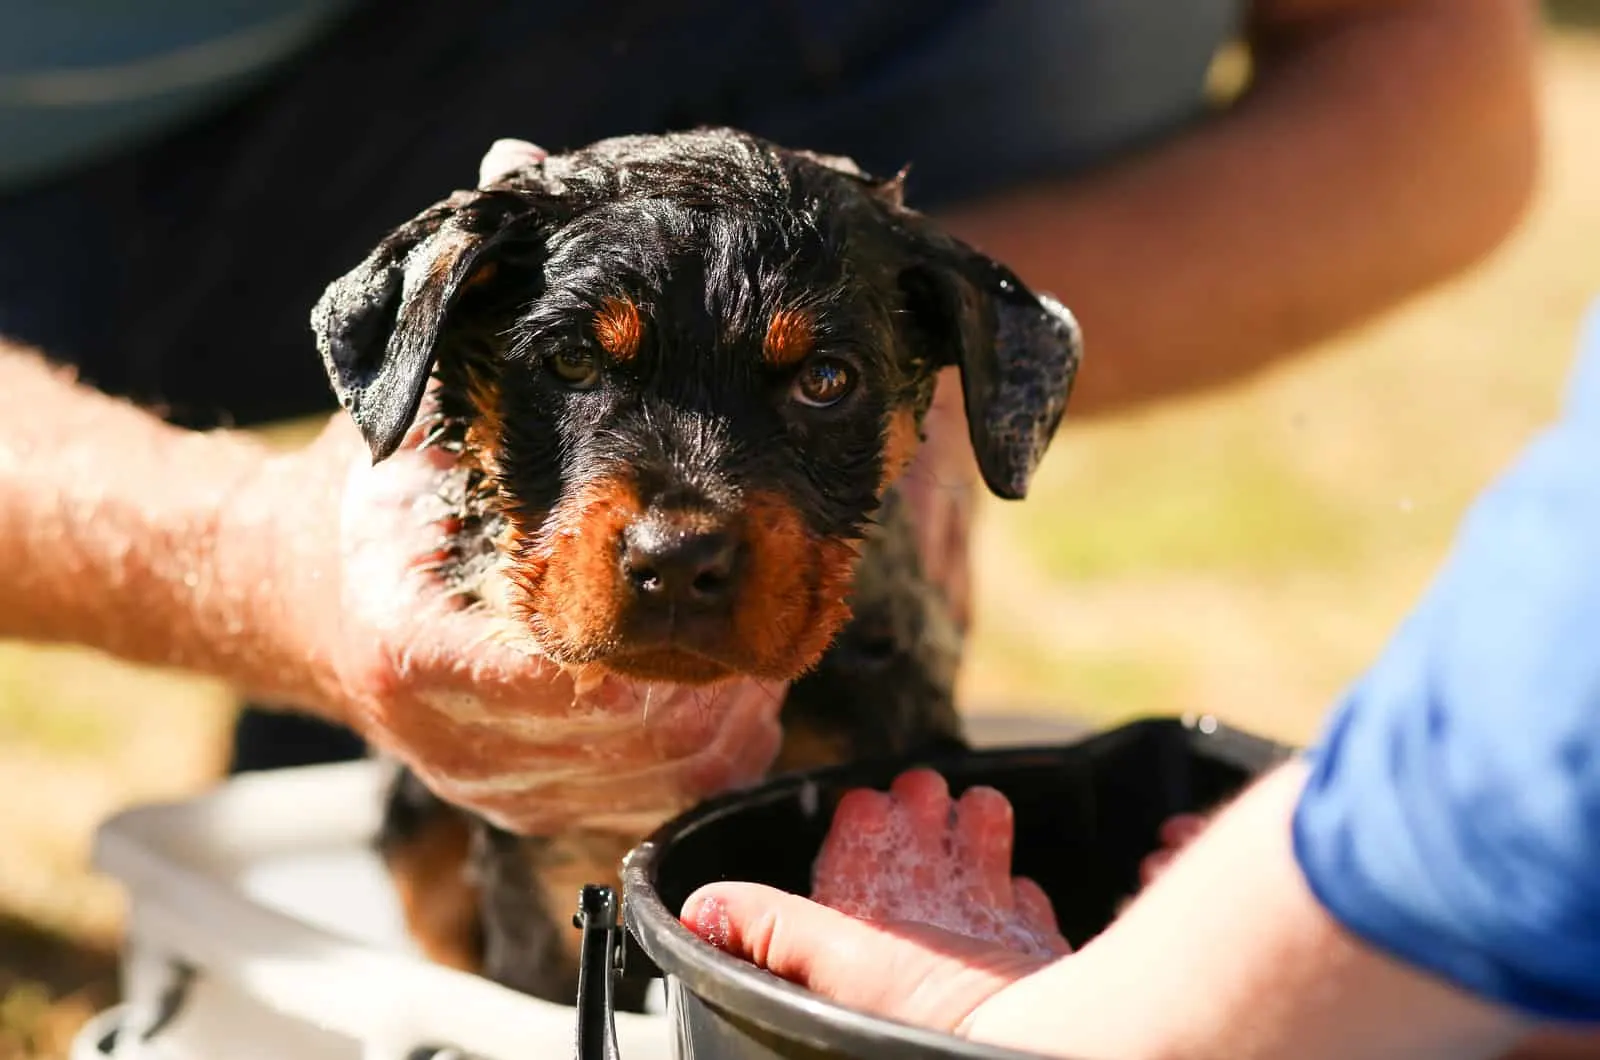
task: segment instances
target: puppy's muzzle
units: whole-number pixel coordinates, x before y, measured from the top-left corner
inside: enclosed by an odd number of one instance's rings
[[[734,599],[742,546],[737,536],[722,524],[700,520],[685,520],[652,514],[628,526],[623,533],[621,569],[635,608],[644,613],[664,611],[686,614],[726,612]]]
[[[717,657],[726,655],[746,551],[741,530],[729,520],[696,512],[668,512],[653,509],[623,529],[620,544],[620,579],[627,602],[626,640],[634,647],[680,648]]]

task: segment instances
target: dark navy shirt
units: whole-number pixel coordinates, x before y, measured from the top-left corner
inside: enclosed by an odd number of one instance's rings
[[[1472,506],[1439,576],[1373,667],[1349,690],[1311,754],[1314,769],[1293,823],[1297,857],[1315,894],[1338,920],[1367,942],[1470,991],[1537,1017],[1600,1022],[1600,307],[1598,302],[1588,320],[1562,414]]]
[[[552,0],[454,4],[447,0],[400,4],[387,0],[0,0],[0,193],[133,147],[185,127],[271,81],[286,64],[334,36],[353,12],[407,24],[437,42],[437,53],[413,52],[414,66],[396,72],[370,65],[371,74],[397,80],[395,105],[414,109],[406,79],[437,93],[455,91],[436,57],[463,48],[500,48],[476,56],[485,82],[497,63],[550,64],[549,48],[587,58],[571,68],[560,98],[523,99],[528,126],[506,118],[503,135],[548,136],[564,122],[540,119],[541,109],[593,107],[596,94],[611,96],[601,126],[583,131],[587,137],[639,131],[660,121],[655,109],[662,98],[684,96],[682,121],[738,118],[794,140],[838,140],[860,155],[874,138],[891,143],[890,154],[935,172],[994,173],[1013,181],[1022,169],[1080,164],[1194,118],[1202,106],[1206,66],[1239,27],[1243,0],[749,0]],[[796,50],[848,86],[826,99],[790,76]],[[730,96],[740,98],[739,114],[713,114]],[[354,51],[340,60],[359,71],[369,58]],[[653,60],[670,54],[668,78]]]
[[[185,426],[244,425],[335,410],[310,334],[307,314],[327,283],[359,261],[384,232],[454,189],[471,185],[483,150],[497,137],[523,137],[558,152],[607,136],[707,125],[733,125],[791,146],[850,156],[867,170],[887,175],[909,165],[908,201],[928,212],[1034,181],[1071,175],[1172,136],[1208,115],[1207,70],[1242,27],[1244,0],[446,0],[0,0],[0,335],[76,365],[83,381],[150,406]]]
[[[319,39],[352,0],[0,0],[0,188],[27,181],[161,134],[227,102],[258,82],[282,61]]]

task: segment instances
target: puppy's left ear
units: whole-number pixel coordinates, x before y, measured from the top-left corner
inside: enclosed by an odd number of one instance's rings
[[[415,419],[430,376],[447,311],[480,262],[531,209],[529,202],[509,193],[459,192],[420,214],[385,237],[360,265],[329,285],[311,313],[311,323],[331,385],[366,440],[375,464],[396,452]]]
[[[1030,291],[1009,269],[944,232],[926,216],[904,206],[907,169],[885,179],[871,176],[849,158],[802,151],[785,152],[797,173],[846,190],[847,209],[864,208],[869,227],[878,227],[890,240],[906,312],[919,346],[932,352],[937,364],[960,368],[971,443],[983,478],[991,492],[1004,499],[1022,499],[1062,419],[1082,357],[1082,337],[1075,316],[1055,298]]]
[[[987,487],[1000,498],[1024,499],[1034,474],[1062,420],[1082,358],[1082,336],[1074,315],[1053,296],[1031,292],[1008,268],[932,228],[919,216],[903,231],[910,236],[911,262],[899,273],[905,308],[942,365],[959,367],[972,447]]]

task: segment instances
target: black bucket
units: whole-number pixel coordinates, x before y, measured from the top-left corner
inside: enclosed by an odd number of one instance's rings
[[[757,789],[711,801],[665,825],[629,855],[623,876],[625,936],[616,923],[616,896],[604,888],[586,888],[578,920],[586,927],[586,970],[578,1001],[578,1060],[617,1057],[611,1037],[613,976],[664,975],[675,1060],[887,1060],[929,1057],[1020,1060],[1025,1054],[979,1045],[845,1009],[714,949],[683,928],[676,916],[686,898],[702,884],[727,880],[757,881],[800,894],[809,893],[811,868],[840,796],[857,787],[883,789],[912,765],[930,765],[947,779],[953,796],[973,785],[989,785],[1006,795],[1015,810],[1014,872],[1036,880],[1052,901],[1061,929],[1076,950],[1104,928],[1138,886],[1140,862],[1158,846],[1158,827],[1172,815],[1208,810],[1293,753],[1293,749],[1213,722],[1161,718],[1135,722],[1066,744],[977,752],[928,760],[866,763],[779,778]]]

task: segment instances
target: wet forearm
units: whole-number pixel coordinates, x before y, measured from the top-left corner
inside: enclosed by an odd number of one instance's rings
[[[180,431],[137,408],[75,383],[69,372],[0,339],[0,544],[10,562],[0,581],[0,636],[87,646],[135,663],[184,668],[266,694],[293,691],[280,687],[253,616],[271,594],[271,564],[232,541],[226,561],[218,550],[218,522],[236,494],[257,475],[268,455],[263,446],[241,433]]]
[[[1077,415],[1105,411],[1235,380],[1347,328],[1467,266],[1498,244],[1517,222],[1531,194],[1537,161],[1537,128],[1532,67],[1535,6],[1518,0],[1271,0],[1258,4],[1256,78],[1244,97],[1215,120],[1132,159],[1077,181],[1039,186],[952,212],[946,220],[956,232],[1014,266],[1027,282],[1061,296],[1084,325],[1088,354],[1073,407]]]
[[[1064,1055],[1149,1060],[1244,1060],[1273,1057],[1471,1060],[1498,1056],[1532,1029],[1512,1014],[1467,996],[1361,944],[1326,914],[1301,877],[1291,846],[1290,821],[1305,772],[1298,763],[1280,770],[1241,796],[1111,927],[1084,950],[1011,987],[982,1009],[971,1032],[983,1040],[1015,1044],[1059,1042]]]

